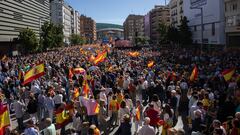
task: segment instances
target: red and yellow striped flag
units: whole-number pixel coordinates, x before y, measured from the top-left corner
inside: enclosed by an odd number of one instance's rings
[[[18,80],[21,80],[24,74],[22,70],[19,70],[18,73]]]
[[[27,72],[26,73],[24,76],[24,80],[23,85],[24,85],[33,81],[33,80],[37,79],[45,74],[44,69],[44,64],[42,63],[43,64],[39,64],[35,66]]]
[[[86,72],[86,70],[82,68],[78,67],[80,68],[75,68],[74,71],[75,74],[85,74]]]
[[[68,77],[71,82],[72,80],[73,75],[74,76],[72,68],[69,68],[69,73]]]
[[[74,88],[73,95],[74,100],[75,99],[79,97],[80,93],[78,88]]]
[[[9,126],[10,126],[10,120],[9,113],[8,109],[6,105],[2,106],[4,107],[0,107],[0,135],[4,135],[5,133],[6,128]]]
[[[136,121],[139,121],[140,119],[140,107],[139,105],[136,109]]]
[[[94,63],[96,65],[99,63],[104,61],[107,56],[107,51],[104,51],[104,52],[97,54],[99,55],[95,58]]]
[[[197,79],[198,75],[198,71],[197,66],[195,66],[190,77],[190,81],[193,81]]]
[[[225,81],[229,81],[231,79],[235,72],[235,68],[231,68],[231,69],[224,70],[222,73],[223,77],[224,77]]]
[[[154,61],[150,60],[152,61],[149,61],[147,65],[149,69],[150,68],[154,66]]]
[[[56,118],[56,128],[58,129],[63,127],[68,124],[70,120],[70,116],[69,115],[66,111],[65,109],[60,109],[55,112]]]
[[[95,106],[94,107],[94,111],[97,115],[99,113],[100,109],[100,107],[98,103],[96,102]]]
[[[136,51],[134,52],[129,52],[129,55],[133,57],[137,57],[141,54],[140,53]]]
[[[90,89],[87,81],[86,78],[83,82],[83,90],[82,91],[84,96],[86,97],[90,97],[88,96],[89,94]]]

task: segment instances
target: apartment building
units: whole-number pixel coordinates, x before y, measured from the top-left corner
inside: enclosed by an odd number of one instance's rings
[[[88,16],[81,15],[80,18],[80,29],[81,27],[80,31],[81,35],[87,40],[87,43],[94,43],[92,42],[96,41],[97,37],[96,32],[96,22],[90,17],[86,17]]]
[[[181,23],[181,19],[183,18],[183,0],[172,0],[169,2],[170,14],[170,24],[175,27],[177,28]]]
[[[0,48],[1,52],[6,52],[10,54],[12,50],[15,50],[15,43],[13,43],[18,37],[19,33],[22,29],[27,28],[27,27],[31,29],[39,36],[41,25],[46,21],[50,21],[50,17],[49,0],[41,0],[43,1],[36,0],[26,0],[22,1],[8,0],[0,0]]]
[[[124,30],[124,39],[126,39],[132,41],[134,44],[135,42],[135,38],[137,37],[144,36],[144,16],[140,15],[138,15],[130,14],[126,19],[123,24]]]
[[[160,22],[161,23],[162,23],[166,25],[170,25],[170,10],[168,6],[156,5],[150,12],[150,37],[151,41],[155,44],[159,44],[160,40],[160,36],[161,36],[159,32],[158,31]]]
[[[225,0],[225,25],[226,41],[227,45],[232,46],[239,46],[240,40],[240,0]]]
[[[203,30],[203,44],[222,45],[226,44],[225,43],[225,26],[224,5],[224,0],[191,0],[193,1],[188,0],[184,0],[183,2],[183,6],[184,16],[186,16],[188,20],[188,24],[192,33],[193,42],[197,44],[201,44],[202,42],[201,30]],[[202,8],[203,14],[203,29],[201,29],[201,12],[200,8]]]

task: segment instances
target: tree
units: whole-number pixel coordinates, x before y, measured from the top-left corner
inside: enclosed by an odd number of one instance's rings
[[[26,28],[27,29],[23,29],[20,33],[18,37],[19,39],[19,41],[21,45],[19,49],[20,50],[24,53],[28,53],[35,52],[38,48],[39,44],[38,39],[35,33],[32,29]]]
[[[54,37],[55,41],[54,39],[55,43],[54,47],[59,47],[63,45],[63,41],[64,37],[63,32],[63,26],[61,25],[54,25],[54,35],[55,39]]]
[[[81,40],[82,40],[81,36],[77,34],[72,34],[70,37],[70,43],[74,45],[76,45],[81,44]]]
[[[178,44],[179,42],[179,34],[180,36],[178,29],[172,26],[169,26],[167,34],[167,38],[170,42],[174,44]]]
[[[166,43],[167,41],[167,34],[168,28],[164,23],[160,23],[158,29],[158,31],[160,35],[159,40],[160,38],[160,43]]]
[[[52,48],[61,46],[63,43],[63,37],[64,39],[63,32],[63,26],[59,25],[54,25],[53,23],[45,22],[43,26],[41,28],[42,32],[41,33],[41,50],[46,50],[48,48]]]
[[[189,28],[188,23],[187,17],[184,16],[182,20],[181,19],[181,23],[179,27],[179,36],[181,40],[180,41],[181,44],[184,45],[188,45],[192,43],[192,34]]]
[[[80,45],[78,44],[82,45],[86,43],[86,39],[82,37],[78,34],[72,34],[70,37],[70,43],[74,45]]]

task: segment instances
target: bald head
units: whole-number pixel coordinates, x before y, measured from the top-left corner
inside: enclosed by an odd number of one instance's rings
[[[149,125],[150,123],[150,118],[149,117],[145,117],[144,121],[146,125]]]

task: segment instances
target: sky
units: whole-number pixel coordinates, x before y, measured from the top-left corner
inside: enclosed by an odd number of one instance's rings
[[[118,24],[122,25],[124,21],[129,14],[133,14],[144,15],[150,11],[154,6],[155,5],[163,5],[165,4],[165,0],[64,0],[75,9],[79,11],[80,13],[93,18],[97,23],[109,23]]]

